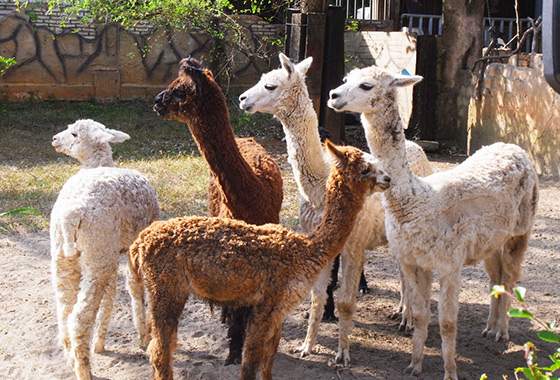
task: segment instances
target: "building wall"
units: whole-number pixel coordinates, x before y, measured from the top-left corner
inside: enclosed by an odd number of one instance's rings
[[[349,31],[345,33],[344,44],[346,59],[345,67],[347,73],[354,68],[364,67],[376,65],[398,73],[408,72],[410,74],[416,74],[417,51],[416,47],[417,43],[417,35],[404,32],[364,31],[355,32]],[[409,120],[412,110],[413,87],[408,87],[399,90],[400,97],[399,101],[405,120]]]
[[[176,77],[179,60],[190,55],[207,62],[213,47],[212,38],[202,30],[194,30],[174,32],[163,29],[154,30],[144,26],[129,31],[116,24],[94,26],[88,25],[84,26],[75,21],[68,21],[64,29],[59,28],[60,21],[56,16],[48,18],[40,8],[21,13],[13,10],[13,3],[0,2],[0,56],[15,58],[17,64],[0,78],[0,97],[9,100],[43,99],[52,98],[82,100],[96,99],[101,100],[127,99],[141,97],[152,97],[169,84]],[[242,54],[236,54],[233,63],[228,62],[233,80],[227,86],[244,88],[253,84],[262,72],[270,69],[270,61],[250,61]],[[274,41],[281,38],[284,30],[284,25],[272,25],[255,16],[242,16],[241,21],[246,27],[245,32],[249,34],[248,40],[254,43],[253,49],[262,49],[262,40]],[[274,57],[276,46],[265,43],[264,47]]]
[[[472,153],[483,146],[498,141],[514,143],[520,146],[529,153],[540,174],[560,176],[560,96],[549,86],[544,78],[542,63],[542,55],[535,55],[520,59],[511,59],[508,64],[493,63],[488,66],[485,73],[481,98],[478,102],[471,98],[469,106],[468,124],[469,130],[469,149]]]

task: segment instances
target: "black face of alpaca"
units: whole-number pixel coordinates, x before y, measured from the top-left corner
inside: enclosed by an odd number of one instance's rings
[[[212,75],[205,70],[200,62],[193,58],[188,57],[181,60],[178,78],[166,89],[161,92],[155,97],[153,109],[161,116],[170,118],[188,108],[187,101],[192,101],[201,96],[202,90],[208,80],[207,75]]]

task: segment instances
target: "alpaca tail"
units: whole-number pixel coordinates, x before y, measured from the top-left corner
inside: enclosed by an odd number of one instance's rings
[[[138,332],[141,345],[148,345],[150,338],[150,330],[148,322],[147,324],[145,298],[145,290],[140,267],[141,267],[140,258],[140,248],[136,241],[134,242],[129,249],[128,262],[127,285],[131,298],[133,317],[134,324]]]

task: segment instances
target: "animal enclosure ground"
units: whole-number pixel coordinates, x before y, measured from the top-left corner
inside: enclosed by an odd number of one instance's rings
[[[310,301],[301,305],[286,319],[273,373],[276,380],[383,379],[443,379],[443,365],[436,314],[438,282],[433,284],[432,315],[425,351],[424,372],[418,377],[401,374],[410,361],[411,336],[397,331],[399,322],[388,318],[397,305],[399,297],[396,264],[386,247],[367,253],[366,275],[371,289],[369,294],[358,296],[355,324],[351,338],[351,366],[347,368],[333,364],[337,341],[337,324],[322,322],[315,354],[302,359],[294,351],[304,340],[307,324],[305,317]],[[0,378],[41,380],[73,379],[73,371],[66,365],[61,349],[56,345],[57,326],[54,297],[51,285],[49,239],[47,231],[27,234],[0,234]],[[534,326],[528,320],[511,320],[510,341],[496,343],[480,336],[486,321],[489,299],[486,276],[483,265],[463,269],[463,285],[460,297],[457,349],[458,375],[463,380],[478,379],[483,372],[492,380],[508,375],[508,379],[515,379],[514,368],[524,365],[523,344],[531,340],[540,349],[538,362],[542,365],[549,364],[548,357],[556,347],[538,340]],[[523,278],[519,284],[527,288],[527,304],[534,313],[547,321],[560,320],[560,180],[541,178],[539,209],[523,268]],[[209,307],[194,298],[187,302],[179,328],[179,347],[175,354],[174,370],[176,379],[227,380],[238,379],[239,365],[223,366],[227,354],[226,327],[218,321],[219,310],[212,317]],[[138,343],[131,318],[130,301],[124,285],[125,261],[121,260],[117,299],[107,340],[107,353],[91,355],[94,379],[132,380],[151,378],[151,369],[147,356]],[[283,142],[277,141],[261,141],[269,151],[274,152],[285,176],[286,202],[298,201]],[[429,157],[437,170],[444,170],[456,164],[445,157]]]

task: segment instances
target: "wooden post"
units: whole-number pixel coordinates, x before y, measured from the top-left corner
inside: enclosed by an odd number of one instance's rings
[[[313,57],[313,63],[307,74],[307,81],[309,93],[318,116],[320,115],[321,101],[322,99],[321,94],[323,71],[323,65],[325,41],[326,13],[307,13],[307,23],[305,52],[304,57]]]
[[[286,36],[287,40],[286,49],[285,51],[287,56],[297,61],[300,61],[306,57],[305,52],[307,25],[307,15],[300,12],[299,10],[291,9],[289,13]]]
[[[336,112],[327,106],[330,91],[340,85],[344,76],[344,38],[345,12],[342,7],[330,6],[327,10],[327,16],[325,46],[322,75],[321,100],[319,118],[319,124],[331,133],[331,140],[338,144],[345,140],[344,117],[344,113]]]

